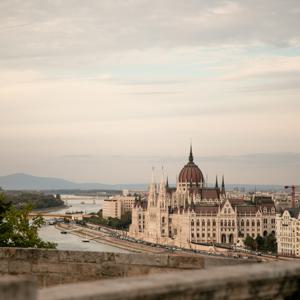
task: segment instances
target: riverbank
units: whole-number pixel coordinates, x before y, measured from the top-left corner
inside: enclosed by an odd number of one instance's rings
[[[122,249],[132,252],[143,253],[151,253],[155,254],[166,253],[170,252],[167,249],[156,247],[147,246],[142,244],[134,243],[125,240],[121,240],[113,237],[103,232],[90,229],[86,228],[76,225],[70,225],[61,223],[56,225],[56,228],[62,231],[67,231],[69,235],[70,233],[81,237],[84,239],[92,240],[99,243],[108,245]]]
[[[57,212],[59,210],[65,209],[70,207],[64,204],[63,205],[50,207],[46,208],[35,209],[31,210],[36,213],[42,212],[40,213],[42,213],[45,212],[43,213],[48,212]]]

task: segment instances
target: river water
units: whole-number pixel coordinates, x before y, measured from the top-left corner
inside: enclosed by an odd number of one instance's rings
[[[43,240],[56,243],[59,250],[70,250],[89,251],[112,252],[116,252],[129,253],[129,251],[116,247],[108,245],[93,241],[91,241],[88,243],[82,241],[82,237],[77,236],[72,234],[62,234],[52,225],[48,225],[43,227],[39,231],[39,235]],[[58,213],[66,213],[67,211],[71,212],[82,211],[85,213],[98,212],[102,207],[104,198],[82,197],[73,197],[70,195],[62,196],[62,198],[69,207],[61,208],[48,212],[53,214]]]

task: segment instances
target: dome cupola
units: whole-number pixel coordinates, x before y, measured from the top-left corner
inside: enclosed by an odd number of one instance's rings
[[[190,146],[189,162],[184,166],[180,172],[178,180],[179,183],[190,183],[193,185],[199,185],[204,183],[204,178],[202,173],[200,169],[194,162],[193,154],[192,150],[192,146]]]

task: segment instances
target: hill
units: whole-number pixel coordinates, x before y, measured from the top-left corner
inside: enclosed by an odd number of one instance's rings
[[[96,183],[78,183],[58,178],[33,176],[28,174],[20,173],[13,174],[4,176],[0,176],[0,187],[6,190],[64,190],[62,189],[71,190],[111,190],[134,189],[145,189],[147,186],[143,184],[121,184],[115,185]]]
[[[10,175],[4,176],[0,176],[0,187],[6,190],[120,190],[124,189],[139,190],[146,190],[149,184],[112,184],[90,183],[78,183],[59,178],[34,176],[22,173],[17,173]],[[276,191],[284,189],[282,186],[274,185],[263,185],[241,184],[226,184],[226,190],[232,190],[236,188],[246,191]]]

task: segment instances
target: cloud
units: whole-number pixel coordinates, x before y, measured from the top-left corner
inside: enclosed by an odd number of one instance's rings
[[[237,174],[246,176],[244,168],[249,170],[249,182],[258,175],[254,169],[234,156],[247,153],[279,151],[283,152],[300,151],[300,142],[294,137],[300,134],[298,80],[300,69],[300,12],[298,0],[275,0],[229,1],[205,0],[201,1],[157,0],[92,0],[38,1],[2,0],[0,4],[0,101],[1,168],[9,173],[18,172],[18,168],[35,174],[49,171],[54,175],[83,180],[101,181],[98,176],[103,176],[106,182],[113,181],[117,173],[120,182],[132,177],[128,170],[148,176],[149,166],[141,160],[120,162],[123,156],[153,156],[152,163],[160,156],[166,161],[170,153],[175,161],[183,152],[191,137],[198,143],[198,153],[204,156],[224,156],[224,169],[231,162],[237,166]],[[222,168],[206,160],[202,163],[210,163],[214,169],[208,173],[219,173]],[[120,160],[115,158],[103,160],[98,157],[108,155],[121,155]],[[272,176],[275,182],[286,170],[282,163],[282,173]],[[256,157],[257,161],[265,163],[261,157]],[[293,177],[300,173],[293,169]],[[181,162],[174,163],[179,169]],[[80,167],[73,165],[77,160]]]
[[[77,66],[81,64],[92,65],[100,61],[104,61],[113,54],[117,58],[119,53],[138,50],[143,51],[155,47],[168,49],[182,47],[236,45],[267,44],[279,47],[290,45],[299,45],[299,25],[300,13],[298,8],[298,0],[236,1],[187,1],[167,0],[162,2],[157,0],[121,1],[112,1],[108,0],[98,1],[91,0],[86,5],[79,1],[19,1],[3,0],[0,5],[0,28],[14,27],[14,31],[0,31],[1,41],[0,56],[2,65],[11,66],[34,64],[38,66],[46,64],[50,67],[57,67],[61,65]]]
[[[234,66],[234,68],[228,70],[224,70],[226,74],[219,79],[224,80],[239,80],[252,78],[267,77],[269,78],[270,76],[274,77],[290,75],[292,77],[297,77],[300,72],[300,57],[268,57],[264,56],[259,58],[250,59],[239,64]]]

